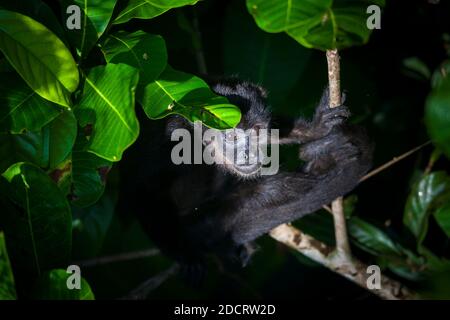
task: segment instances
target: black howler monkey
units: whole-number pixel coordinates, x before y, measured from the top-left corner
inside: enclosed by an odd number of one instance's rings
[[[193,124],[180,116],[174,116],[158,121],[146,121],[138,140],[126,154],[122,163],[122,203],[124,210],[136,212],[147,234],[165,253],[181,262],[192,262],[202,258],[206,252],[215,252],[228,257],[236,257],[245,265],[253,250],[252,241],[280,224],[292,221],[317,210],[334,199],[349,192],[357,185],[359,180],[369,169],[371,161],[371,149],[364,132],[346,123],[350,111],[344,106],[329,108],[328,89],[324,94],[311,121],[299,119],[286,137],[280,139],[279,143],[297,143],[301,145],[299,157],[306,163],[295,172],[280,172],[274,175],[259,176],[257,170],[229,162],[223,165],[189,164],[174,165],[171,159],[171,151],[175,143],[170,139],[172,131],[179,128],[193,129]],[[270,128],[271,117],[265,101],[265,91],[257,85],[235,79],[210,83],[213,91],[225,97],[242,110],[242,119],[237,128],[250,129]],[[225,144],[228,137],[224,137]]]

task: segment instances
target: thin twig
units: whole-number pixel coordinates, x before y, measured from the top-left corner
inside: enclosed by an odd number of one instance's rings
[[[328,69],[328,78],[330,98],[330,108],[337,107],[341,105],[341,101],[340,78],[340,58],[337,49],[332,50],[327,50],[326,53]]]
[[[332,202],[332,210],[334,225],[337,252],[343,256],[350,260],[351,254],[347,232],[343,204],[343,198],[341,196]],[[326,53],[328,69],[328,78],[330,102],[329,100],[330,109],[341,105],[340,75],[340,57],[337,49],[332,50],[327,50]]]
[[[431,141],[427,142],[422,144],[406,152],[399,156],[394,157],[392,160],[380,166],[368,173],[360,179],[360,183],[372,177],[388,168],[396,163],[409,156],[431,143]],[[332,213],[332,210],[329,206],[325,205],[321,207],[330,213]],[[430,170],[430,163],[432,162],[430,158],[430,162],[428,165],[426,171],[425,169],[425,173]]]
[[[157,249],[154,248],[150,249],[131,252],[124,253],[116,255],[106,256],[96,258],[77,262],[73,263],[82,267],[91,267],[111,263],[124,261],[143,258],[154,256],[159,254],[161,252]]]
[[[431,143],[431,141],[429,141],[425,143],[408,151],[405,153],[397,157],[395,157],[390,161],[373,170],[364,176],[360,179],[360,182],[364,181],[373,176],[388,168],[394,164],[414,153],[427,145]]]
[[[163,283],[170,277],[175,274],[179,271],[179,265],[175,263],[171,267],[150,278],[142,283],[128,294],[120,299],[125,300],[143,300],[148,296],[150,292],[158,287]]]
[[[341,275],[365,289],[384,299],[394,300],[407,299],[415,299],[416,295],[400,283],[381,274],[380,289],[368,289],[368,278],[371,274],[367,272],[369,267],[358,260],[351,258],[351,261],[346,257],[336,253],[332,248],[317,240],[305,234],[291,225],[284,224],[277,227],[270,232],[270,236],[276,240],[301,253],[311,259],[333,271]]]

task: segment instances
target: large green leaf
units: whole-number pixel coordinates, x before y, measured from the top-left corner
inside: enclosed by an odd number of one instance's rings
[[[80,8],[81,14],[80,20],[81,24],[80,29],[69,29],[65,26],[67,36],[72,44],[77,50],[80,57],[85,58],[89,52],[106,29],[111,18],[116,2],[116,0],[64,0],[63,3],[64,12],[63,14],[66,19],[69,19],[69,14],[66,14],[66,8],[72,5],[76,5]]]
[[[0,10],[0,50],[4,53],[8,60],[31,88],[44,98],[51,101],[66,107],[70,107],[70,93],[75,91],[78,86],[79,79],[78,70],[74,60],[70,53],[61,40],[42,24],[24,15],[14,12],[6,10]]]
[[[86,129],[92,127],[92,132],[89,136],[89,142],[87,146],[87,150],[94,153],[103,158],[112,161],[120,161],[123,151],[131,145],[136,140],[139,133],[139,125],[134,111],[135,103],[134,96],[139,77],[138,70],[125,64],[108,64],[105,66],[99,66],[92,69],[87,76],[82,98],[75,110],[80,125]]]
[[[303,91],[293,88],[311,61],[312,51],[301,46],[284,34],[271,34],[263,32],[256,26],[252,18],[245,10],[245,2],[235,1],[227,10],[223,35],[223,54],[225,74],[238,74],[240,78],[250,80],[267,88],[269,92],[268,101],[276,111],[283,110],[282,104],[285,100],[289,100],[288,104],[295,105],[288,97],[290,90]]]
[[[120,31],[116,33],[109,35],[101,49],[104,51],[107,62],[112,63],[124,63],[139,69],[140,73],[139,80],[140,85],[145,85],[156,79],[165,70],[167,63],[167,52],[164,39],[160,36],[148,34],[142,31],[137,31],[133,33],[128,33],[124,31]]]
[[[39,131],[45,125],[51,121],[60,114],[59,108],[55,105],[41,97],[32,90],[19,76],[14,73],[3,73],[0,82],[0,132],[21,133],[28,131]]]
[[[384,0],[271,0],[247,0],[247,6],[248,10],[253,17],[260,28],[268,32],[286,32],[297,41],[306,47],[311,48],[315,48],[324,50],[337,48],[340,49],[362,44],[368,41],[371,30],[368,29],[367,22],[368,15],[366,12],[368,5],[376,4],[380,6],[384,6]]]
[[[422,242],[426,234],[428,227],[428,218],[432,209],[441,205],[443,201],[450,199],[450,179],[445,172],[433,172],[425,176],[414,185],[406,203],[403,218],[403,222],[415,236],[419,244]]]
[[[187,5],[192,5],[198,2],[200,0],[130,0],[127,5],[118,15],[115,19],[113,23],[118,24],[126,22],[133,18],[144,19],[150,19],[160,15],[165,12],[173,8],[179,7]]]
[[[2,212],[2,222],[5,230],[11,261],[14,266],[27,274],[27,276],[38,275],[48,269],[67,264],[70,257],[72,233],[70,208],[66,199],[57,186],[42,170],[33,165],[25,163],[16,163],[3,173],[0,179],[0,190],[16,205],[5,212]]]
[[[43,127],[40,131],[32,132],[27,132],[23,134],[0,134],[0,152],[2,156],[0,159],[0,170],[3,171],[15,162],[30,162],[42,168],[54,168],[65,159],[70,153],[74,144],[77,132],[77,127],[76,120],[72,112],[68,110],[64,110],[59,116]]]
[[[447,157],[450,158],[450,77],[448,76],[439,81],[435,81],[440,83],[431,93],[428,97],[426,102],[425,117],[425,121],[428,132],[434,144],[443,150]]]
[[[95,300],[94,295],[88,282],[84,278],[80,277],[80,289],[72,288],[74,289],[69,289],[67,285],[67,280],[72,274],[62,269],[53,269],[53,270],[46,272],[39,277],[34,286],[32,293],[32,298],[40,300]]]
[[[16,293],[14,279],[10,263],[6,246],[3,232],[0,232],[0,300],[13,300],[17,298]]]
[[[192,121],[202,121],[206,126],[222,129],[234,127],[239,123],[241,114],[239,109],[235,106],[229,103],[225,97],[214,94],[203,80],[195,76],[175,70],[168,65],[166,69],[160,76],[159,79],[151,83],[145,87],[142,97],[138,97],[139,101],[142,105],[148,117],[152,119],[159,119],[171,114],[178,114]]]
[[[22,0],[18,1],[3,1],[0,5],[1,8],[11,11],[14,11],[29,17],[44,25],[54,33],[58,38],[64,42],[64,32],[59,22],[51,8],[47,4],[40,0]]]

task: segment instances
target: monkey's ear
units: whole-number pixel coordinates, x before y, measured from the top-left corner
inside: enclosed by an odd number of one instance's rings
[[[265,100],[268,96],[268,91],[264,88],[261,86],[253,84],[255,85],[253,85],[254,87]]]
[[[268,91],[263,87],[257,84],[250,82],[249,82],[246,81],[241,83],[242,88],[243,88],[249,92],[256,94],[262,98],[265,99],[268,97]]]

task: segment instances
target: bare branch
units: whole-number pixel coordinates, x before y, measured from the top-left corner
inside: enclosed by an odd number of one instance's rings
[[[340,78],[340,58],[337,49],[332,50],[327,50],[326,53],[328,68],[328,79],[330,95],[330,107],[333,108],[341,105],[341,101]]]
[[[73,263],[82,267],[91,267],[111,263],[124,261],[143,258],[154,256],[159,254],[161,252],[157,249],[153,248],[152,249],[129,252],[116,255],[100,257],[92,259],[77,262]]]
[[[301,253],[307,257],[326,267],[332,271],[341,275],[365,289],[384,299],[395,300],[412,299],[416,299],[416,294],[411,291],[398,282],[381,274],[381,288],[370,290],[367,285],[367,280],[370,275],[366,272],[368,266],[353,258],[350,260],[346,257],[341,255],[325,244],[305,234],[291,225],[284,224],[277,227],[270,232],[270,236],[276,240]]]
[[[350,247],[347,234],[345,216],[344,217],[343,198],[341,197],[332,202],[332,211],[334,223],[335,235],[337,252],[347,259],[350,259],[351,255]],[[340,58],[337,49],[332,50],[327,50],[326,55],[327,59],[330,102],[330,109],[341,105],[340,75]]]
[[[405,153],[397,157],[395,157],[390,161],[373,170],[364,176],[360,179],[360,182],[364,181],[373,176],[388,168],[394,164],[414,153],[427,145],[431,143],[431,141],[429,141],[425,143],[408,151]]]
[[[158,287],[173,275],[179,271],[179,264],[173,264],[172,266],[158,274],[150,278],[142,283],[128,294],[120,299],[125,300],[143,300],[148,296],[150,292]]]
[[[345,215],[344,214],[343,197],[340,197],[333,201],[331,206],[332,210],[334,225],[336,246],[337,252],[345,257],[349,259],[351,258],[351,252],[347,232]]]

